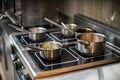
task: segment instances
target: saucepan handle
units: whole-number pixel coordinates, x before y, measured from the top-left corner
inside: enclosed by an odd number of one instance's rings
[[[8,26],[9,26],[19,31],[20,31],[24,32],[29,33],[27,30],[19,28],[18,26],[12,24],[8,24]]]
[[[86,41],[80,40],[78,40],[78,42],[86,45],[89,45],[90,43]]]
[[[24,47],[29,47],[29,48],[41,51],[41,48],[33,46],[23,44],[19,44]]]

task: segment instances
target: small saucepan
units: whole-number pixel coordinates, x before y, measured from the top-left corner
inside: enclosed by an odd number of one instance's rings
[[[62,28],[62,35],[66,36],[66,37],[74,36],[74,31],[76,29],[77,25],[74,24],[64,24],[65,25],[65,27],[67,30],[66,30]],[[69,32],[68,30],[70,30]],[[70,31],[71,31],[71,32]]]
[[[76,37],[76,36],[82,33],[89,33],[93,32],[93,30],[89,28],[85,27],[77,27],[77,25],[73,24],[64,24],[62,22],[62,25],[64,25],[64,28],[68,29],[66,30],[62,28],[62,34],[67,37],[73,36],[75,33],[75,39]],[[69,31],[68,32],[68,30],[69,30]]]
[[[42,27],[34,27],[36,28],[31,28],[28,30],[29,34],[29,38],[34,41],[41,41],[45,39],[46,37],[46,35],[47,29],[46,29]]]
[[[101,54],[103,51],[104,53],[105,47],[105,45],[107,38],[105,35],[98,33],[82,33],[78,35],[77,36],[77,49],[83,54],[89,56],[93,56]]]
[[[74,35],[75,33],[75,37],[80,33],[86,33],[91,32],[93,31],[89,28],[81,28],[79,27],[75,24],[64,24],[62,21],[60,26],[58,23],[57,23],[47,18],[44,18],[44,20],[57,26],[58,28],[59,26],[62,30],[62,33],[63,35],[68,37]]]
[[[39,45],[39,47],[36,47],[22,44],[20,44],[24,47],[29,47],[30,48],[39,50],[39,53],[42,58],[46,60],[54,60],[60,57],[61,55],[61,49],[63,45],[61,43],[53,41],[46,41],[48,42],[44,42]]]
[[[33,41],[41,41],[45,39],[46,37],[46,35],[47,29],[46,29],[42,27],[36,27],[28,29],[28,31],[24,29],[22,29],[17,26],[10,24],[8,25],[16,29],[17,30],[24,32],[29,33],[29,39]]]

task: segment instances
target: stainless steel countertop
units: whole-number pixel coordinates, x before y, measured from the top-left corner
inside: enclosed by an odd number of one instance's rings
[[[120,63],[115,63],[111,64],[103,66],[96,67],[84,70],[76,71],[62,74],[51,76],[39,79],[37,80],[120,80]]]

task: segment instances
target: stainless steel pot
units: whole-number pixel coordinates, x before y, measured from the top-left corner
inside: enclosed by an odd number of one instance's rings
[[[77,38],[77,48],[82,54],[90,56],[93,56],[101,54],[103,51],[104,53],[106,40],[107,39],[105,35],[98,33],[82,33],[78,35]]]
[[[47,29],[46,29],[42,27],[34,27],[36,28],[31,28],[28,30],[29,34],[29,38],[34,41],[41,41],[45,39],[46,37],[46,35]]]
[[[39,50],[39,53],[42,58],[46,60],[54,60],[60,57],[61,55],[61,49],[63,45],[61,43],[53,41],[47,41],[49,42],[45,42],[41,43],[38,47],[28,45],[20,44],[21,45],[24,47],[28,47],[34,49]]]
[[[61,56],[61,52],[62,44],[58,42],[52,41],[48,41],[50,42],[45,42],[40,45],[39,47],[41,48],[40,55],[41,57],[47,60],[54,60]]]
[[[66,27],[65,27],[67,30],[64,29],[62,28],[62,33],[64,36],[69,37],[74,35],[74,32],[73,32],[77,26],[78,26],[74,24],[65,24]],[[68,30],[70,30],[69,32]],[[71,32],[70,32],[71,31]]]
[[[42,27],[38,27],[30,28],[28,31],[24,29],[22,29],[17,26],[10,24],[8,25],[13,28],[14,28],[19,31],[26,32],[24,33],[29,33],[29,38],[34,41],[41,41],[45,39],[46,35],[47,29],[46,29]]]
[[[78,37],[76,36],[82,33],[88,33],[93,32],[93,30],[89,28],[84,27],[86,28],[80,27],[82,28],[77,28],[74,30],[76,39]]]

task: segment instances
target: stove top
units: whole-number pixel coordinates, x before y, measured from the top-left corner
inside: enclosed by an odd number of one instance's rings
[[[78,63],[78,58],[75,56],[70,52],[66,49],[64,48],[62,48],[61,51],[61,56],[57,59],[53,61],[46,60],[41,57],[40,56],[39,52],[37,51],[31,50],[29,51],[29,55],[36,61],[41,69],[46,71],[55,69],[60,68],[67,67],[68,66],[77,65]]]
[[[58,32],[51,32],[50,35],[56,40],[60,42],[69,41],[75,41],[76,39],[75,40],[75,36],[76,35],[67,37],[61,34],[63,33],[60,31],[56,31]]]
[[[76,46],[71,47],[69,48],[74,54],[74,55],[78,56],[81,61],[82,64],[93,62],[107,59],[115,58],[120,56],[120,55],[119,55],[115,52],[109,48],[107,47],[106,47],[104,52],[99,55],[95,56],[90,56],[84,55],[84,52],[83,54],[78,50]]]
[[[27,33],[23,34],[24,33],[14,33],[10,35],[11,38],[13,42],[19,53],[17,53],[24,65],[30,68],[30,73],[33,73],[33,76],[37,78],[45,76],[47,76],[62,73],[76,70],[81,69],[92,67],[109,63],[115,62],[120,60],[120,53],[113,47],[107,44],[106,43],[106,48],[104,52],[97,56],[87,56],[80,53],[79,50],[77,50],[75,42],[76,42],[76,40],[74,36],[70,37],[63,37],[60,31],[55,32],[53,31],[45,35],[48,37],[43,41],[31,41],[29,38]],[[28,45],[39,46],[40,42],[41,43],[47,41],[57,41],[63,44],[67,45],[62,47],[61,52],[62,55],[57,59],[53,61],[49,61],[44,59],[40,57],[39,52],[36,50],[31,49],[23,47],[20,45],[17,44],[24,44]],[[64,44],[67,42],[68,42],[72,43],[72,41],[74,45]],[[40,75],[41,74],[43,75]]]
[[[54,39],[48,34],[46,34],[46,39],[45,39],[42,41],[33,41],[29,39],[29,34],[22,34],[17,36],[15,36],[19,39],[20,43],[27,45],[36,45],[37,46],[41,43],[47,41],[54,41]]]
[[[55,31],[57,32],[52,32],[51,31],[50,36],[54,38],[54,40],[59,42],[63,44],[64,47],[68,46],[66,47],[71,46],[75,46],[75,42],[78,40],[75,39],[75,35],[67,37],[61,34],[63,33],[60,31]]]

